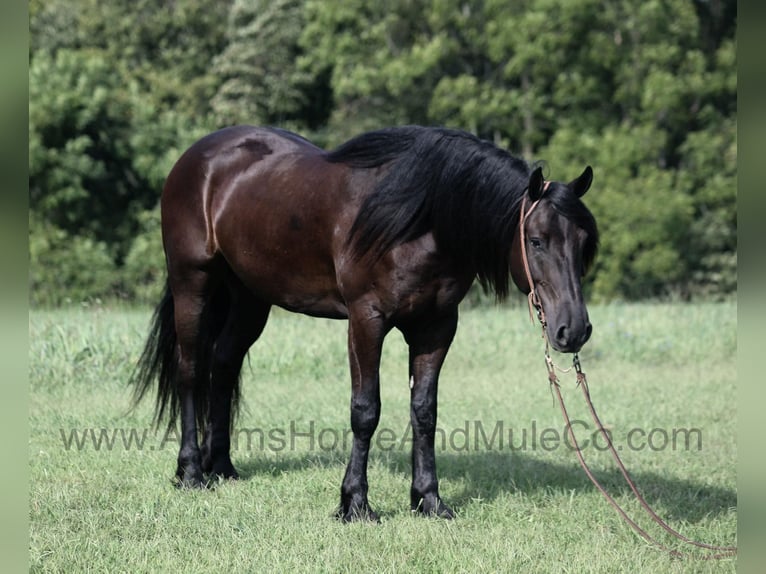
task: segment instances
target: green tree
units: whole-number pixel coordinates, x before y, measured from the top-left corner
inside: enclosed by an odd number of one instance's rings
[[[126,242],[137,225],[138,213],[155,205],[162,182],[172,162],[189,143],[211,127],[208,122],[212,80],[208,72],[214,54],[221,48],[224,26],[216,24],[215,14],[222,11],[199,0],[158,3],[150,0],[102,2],[91,0],[62,1],[54,0],[48,3],[33,2],[30,7],[31,53],[30,62],[30,205],[42,217],[69,232],[91,235],[108,243],[114,253],[121,256],[127,250]]]
[[[211,5],[201,0],[166,2],[117,0],[105,3],[94,0],[32,0],[30,6],[29,192],[34,224],[30,226],[30,244],[41,235],[31,259],[31,277],[46,277],[43,267],[72,250],[71,261],[79,261],[74,251],[108,254],[112,261],[111,292],[119,290],[118,271],[141,225],[144,211],[154,209],[166,174],[183,149],[211,127],[209,101],[214,91],[214,81],[209,72],[213,57],[222,47],[225,24],[219,16],[228,11],[227,2]],[[102,266],[71,265],[72,273],[59,273],[80,297],[83,291],[74,285],[88,285],[87,276]],[[33,289],[66,290],[60,281],[32,281]],[[102,297],[104,289],[93,284],[92,291]]]
[[[235,0],[231,7],[228,20],[226,48],[213,60],[218,87],[212,103],[217,124],[224,125],[243,123],[273,125],[302,130],[315,127],[325,120],[328,113],[329,95],[321,77],[316,78],[297,65],[302,51],[298,42],[304,23],[303,1],[299,0],[283,0],[256,2],[249,0]]]
[[[306,0],[306,25],[300,38],[304,53],[298,64],[316,77],[327,77],[332,91],[333,109],[327,128],[329,143],[336,144],[362,131],[400,123],[424,123],[427,119],[428,95],[436,81],[433,62],[442,58],[442,46],[437,43],[430,47],[423,45],[413,52],[414,40],[424,26],[424,2],[397,0],[386,3],[375,3],[362,0],[345,1],[335,0]]]
[[[602,298],[731,293],[736,287],[736,65],[733,37],[712,37],[695,4],[686,0],[654,0],[641,3],[613,2],[603,11],[592,11],[594,27],[571,66],[578,74],[590,69],[598,87],[577,91],[577,75],[566,73],[567,80],[559,82],[553,101],[568,101],[572,109],[585,111],[577,115],[560,108],[557,126],[542,154],[572,173],[588,162],[596,169],[595,191],[588,195],[602,229],[602,248],[593,289]],[[603,94],[604,103],[596,113],[589,113],[591,93]],[[730,33],[734,28],[719,21],[716,29]]]
[[[55,243],[76,245],[84,253],[107,253],[115,266],[112,288],[133,297],[147,297],[162,265],[148,255],[160,241],[156,204],[166,173],[185,148],[201,135],[230,122],[273,124],[295,129],[328,147],[362,131],[398,123],[440,124],[467,129],[531,160],[546,159],[551,179],[570,179],[590,163],[597,175],[587,199],[602,228],[602,251],[588,286],[595,297],[723,296],[736,290],[736,3],[732,0],[451,0],[394,0],[384,4],[363,0],[286,0],[266,1],[146,0],[30,0],[30,202],[34,234],[40,234],[32,264],[49,265],[63,252]]]
[[[53,54],[45,52],[37,54],[30,64],[29,157],[29,180],[30,208],[43,218],[68,233],[86,236],[112,244],[117,249],[120,243],[126,241],[132,230],[131,217],[152,201],[145,182],[132,166],[132,150],[130,146],[130,95],[114,72],[112,64],[98,51],[62,49]]]

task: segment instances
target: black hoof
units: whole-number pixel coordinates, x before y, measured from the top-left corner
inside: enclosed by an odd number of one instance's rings
[[[190,477],[180,478],[177,476],[172,479],[173,486],[181,490],[202,490],[208,488],[208,482],[202,477]]]
[[[228,480],[235,480],[239,479],[239,475],[230,460],[228,460],[217,464],[213,464],[208,474],[213,478]]]
[[[207,487],[207,483],[200,469],[187,469],[185,470],[179,467],[173,480],[173,484],[180,489],[203,489]]]
[[[454,511],[437,497],[428,497],[420,500],[417,505],[413,505],[412,510],[415,513],[428,517],[440,518],[450,520],[456,517]]]
[[[336,516],[338,519],[345,523],[358,522],[380,523],[380,519],[377,513],[376,513],[366,506],[361,508],[355,507],[345,510],[341,508],[337,511]]]

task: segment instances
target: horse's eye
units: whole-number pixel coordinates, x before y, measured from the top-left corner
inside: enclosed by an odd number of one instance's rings
[[[538,249],[542,247],[542,242],[539,238],[535,237],[531,237],[529,240],[532,247]]]

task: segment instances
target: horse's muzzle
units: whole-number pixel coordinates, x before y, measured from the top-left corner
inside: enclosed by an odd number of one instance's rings
[[[557,327],[553,333],[548,333],[550,342],[554,349],[563,353],[573,353],[578,352],[589,339],[592,332],[592,326],[590,322],[586,320],[581,326],[574,327],[567,323],[561,324]]]

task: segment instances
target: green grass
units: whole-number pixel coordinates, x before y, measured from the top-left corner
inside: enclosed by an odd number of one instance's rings
[[[236,427],[281,434],[284,442],[247,443],[245,433],[232,456],[243,478],[204,492],[179,491],[171,487],[177,447],[150,432],[141,448],[126,448],[118,437],[112,448],[64,446],[72,430],[97,429],[149,432],[152,401],[129,413],[130,392],[125,383],[143,342],[150,312],[102,309],[30,312],[30,570],[68,572],[258,571],[263,572],[735,572],[736,561],[674,560],[642,541],[605,502],[580,470],[573,452],[552,438],[563,436],[563,424],[548,387],[538,328],[530,326],[522,308],[486,308],[463,311],[458,335],[442,372],[438,418],[446,447],[436,450],[442,496],[459,514],[455,521],[420,518],[409,513],[409,445],[405,439],[409,416],[406,347],[396,331],[387,338],[382,367],[383,413],[370,464],[370,503],[383,519],[381,525],[341,524],[333,518],[348,452],[341,447],[348,423],[349,378],[347,372],[345,324],[274,312],[244,371],[245,409]],[[626,464],[654,509],[685,535],[708,543],[736,544],[736,303],[714,304],[653,304],[597,306],[590,309],[595,335],[580,355],[600,417],[611,428]],[[660,540],[680,549],[644,516],[606,455],[590,444],[584,452],[598,475],[625,508]],[[564,390],[582,439],[592,439],[593,429],[571,375],[562,375]],[[478,423],[489,437],[498,424],[513,432],[510,445],[475,443]],[[701,449],[693,439],[691,448],[670,444],[673,429],[699,430]],[[630,429],[652,433],[653,449],[645,440],[627,444]],[[303,435],[289,443],[291,423],[299,434],[314,429],[314,445]]]

